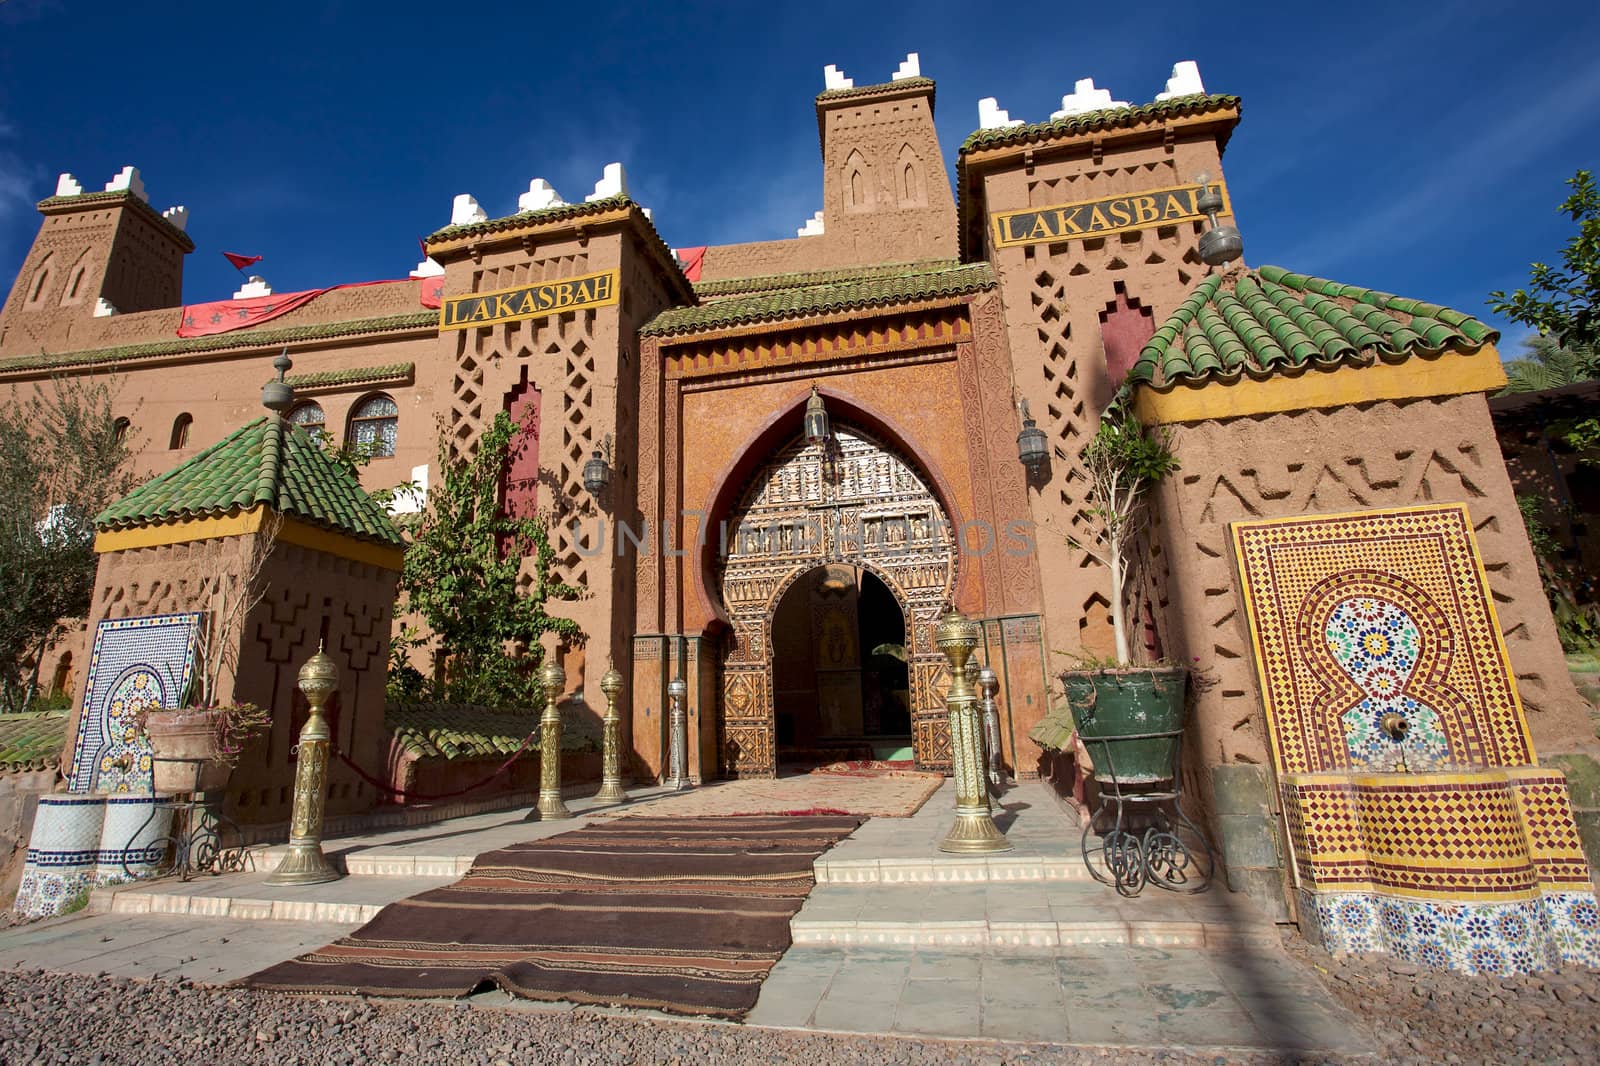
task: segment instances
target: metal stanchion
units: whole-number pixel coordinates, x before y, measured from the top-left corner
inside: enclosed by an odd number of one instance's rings
[[[668,683],[668,693],[672,701],[669,743],[670,747],[669,778],[665,785],[674,791],[681,790],[688,786],[687,762],[687,737],[685,701],[687,693],[687,684],[680,676]]]
[[[562,720],[558,702],[565,686],[566,677],[558,659],[558,652],[552,650],[549,661],[541,668],[540,676],[546,695],[546,704],[541,719],[540,764],[541,782],[537,805],[540,820],[558,820],[571,818],[572,814],[563,801],[561,783],[561,760]]]
[[[980,714],[976,696],[966,676],[966,664],[977,644],[981,633],[980,625],[953,608],[941,618],[936,630],[936,642],[950,661],[951,686],[946,699],[949,716],[957,797],[955,822],[939,846],[941,851],[959,853],[988,853],[1008,851],[1014,847],[994,823],[988,798],[983,764]]]
[[[991,788],[998,795],[1005,782],[1000,723],[996,696],[999,685],[998,676],[990,666],[984,665],[978,673],[977,684],[982,696],[982,706],[987,774]]]
[[[620,734],[620,716],[617,706],[617,696],[623,688],[623,677],[612,665],[599,681],[600,687],[608,700],[603,722],[602,785],[595,797],[596,801],[622,803],[629,801],[621,775]]]
[[[337,687],[338,672],[336,663],[320,648],[302,667],[298,676],[298,686],[309,702],[309,716],[298,739],[289,849],[277,867],[266,879],[267,884],[308,885],[328,882],[344,877],[326,858],[321,848],[326,791],[326,782],[331,733],[325,714],[325,703]]]

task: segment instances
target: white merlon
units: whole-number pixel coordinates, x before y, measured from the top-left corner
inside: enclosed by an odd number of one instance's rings
[[[1109,90],[1096,88],[1092,78],[1076,80],[1074,93],[1063,96],[1061,109],[1052,113],[1051,118],[1056,119],[1089,112],[1114,108],[1124,108],[1130,106],[1126,101],[1113,101]]]
[[[455,196],[452,204],[451,225],[461,225],[479,222],[487,220],[487,214],[472,195],[465,193]]]
[[[141,200],[148,200],[143,181],[137,168],[131,165],[126,166],[105,185],[104,191],[108,192],[119,191],[126,191],[130,192]]]
[[[185,231],[189,212],[186,206],[179,205],[170,207],[162,212],[162,217],[181,231]]]
[[[1000,108],[996,97],[982,98],[978,103],[979,121],[979,128],[986,130],[1004,128],[1023,125],[1023,120],[1012,120],[1006,110]]]
[[[804,237],[821,235],[825,232],[824,219],[824,214],[822,210],[818,210],[807,221],[804,226],[797,230],[797,236]]]
[[[647,207],[641,207],[640,209],[644,216],[653,223],[653,213],[651,208]]]
[[[518,197],[518,210],[524,212],[562,206],[566,206],[566,202],[548,181],[543,178],[537,177],[530,181],[528,191]]]
[[[445,273],[444,267],[430,257],[418,263],[417,267],[410,272],[410,278],[425,278],[441,276]]]
[[[836,90],[853,88],[853,80],[846,77],[838,67],[830,64],[824,68],[825,90]]]
[[[1206,93],[1196,61],[1180,61],[1173,66],[1171,75],[1167,82],[1165,91],[1156,96],[1156,101],[1162,101],[1176,97]]]
[[[410,483],[397,488],[389,500],[388,509],[389,513],[394,515],[422,513],[425,506],[428,484],[429,467],[425,464],[412,468]]]
[[[628,191],[625,170],[621,162],[613,162],[605,165],[601,179],[596,184],[593,192],[584,199],[587,203],[619,195],[627,195]]]
[[[97,298],[93,313],[93,317],[109,317],[118,314],[117,308],[103,297]]]
[[[271,295],[273,291],[271,287],[261,276],[251,275],[243,286],[233,294],[233,299],[246,299]]]
[[[896,81],[921,77],[919,53],[914,52],[907,54],[905,61],[900,64],[897,70],[893,75],[891,80]]]
[[[74,196],[82,194],[84,187],[69,173],[63,173],[59,175],[55,195],[59,197],[64,196]]]

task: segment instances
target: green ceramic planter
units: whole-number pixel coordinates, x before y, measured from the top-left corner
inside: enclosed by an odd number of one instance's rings
[[[1181,736],[1128,740],[1134,735],[1180,731],[1184,726],[1187,670],[1181,667],[1094,671],[1066,671],[1061,676],[1076,725],[1094,765],[1096,780],[1110,782],[1114,766],[1116,781],[1122,785],[1143,785],[1170,781]]]

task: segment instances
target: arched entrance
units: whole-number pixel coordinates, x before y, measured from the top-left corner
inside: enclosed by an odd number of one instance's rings
[[[911,758],[912,729],[905,610],[883,579],[864,567],[835,562],[806,571],[778,600],[772,620],[775,731],[778,763],[816,764],[844,758]]]
[[[830,580],[835,594],[852,585],[856,590],[856,644],[862,641],[859,610],[862,591],[879,582],[901,615],[911,750],[918,767],[949,769],[950,745],[943,699],[946,660],[933,643],[933,627],[956,582],[955,528],[927,480],[905,459],[854,426],[838,425],[826,447],[793,440],[754,476],[729,517],[727,543],[720,564],[719,591],[731,628],[724,641],[717,740],[719,772],[726,777],[773,776],[778,767],[780,702],[799,742],[801,721],[834,731],[833,738],[868,735],[861,661],[876,648],[855,648],[855,668],[842,656],[832,677],[814,670],[809,697],[794,665],[799,629],[792,617],[799,609],[784,602],[798,584],[806,604],[816,600],[817,620],[807,619],[807,645],[829,612]],[[851,632],[847,614],[835,611],[831,624],[834,643]],[[781,655],[786,687],[780,700],[777,663]],[[849,690],[854,686],[861,706],[859,728]],[[815,711],[802,712],[807,697],[818,701]],[[878,617],[887,614],[875,589]],[[833,607],[843,608],[843,597],[834,595]],[[778,625],[780,608],[789,624]]]

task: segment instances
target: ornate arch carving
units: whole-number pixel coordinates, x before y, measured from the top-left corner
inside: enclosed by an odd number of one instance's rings
[[[905,619],[915,759],[922,768],[949,769],[950,743],[942,696],[947,661],[934,644],[932,630],[942,606],[951,599],[957,575],[956,529],[926,478],[913,464],[856,427],[837,425],[827,456],[821,447],[797,439],[782,448],[746,485],[728,521],[729,539],[717,569],[717,590],[730,627],[725,637],[718,728],[718,766],[723,777],[771,777],[777,770],[773,693],[772,624],[781,597],[802,575],[830,562],[860,566],[882,579],[900,604]]]

